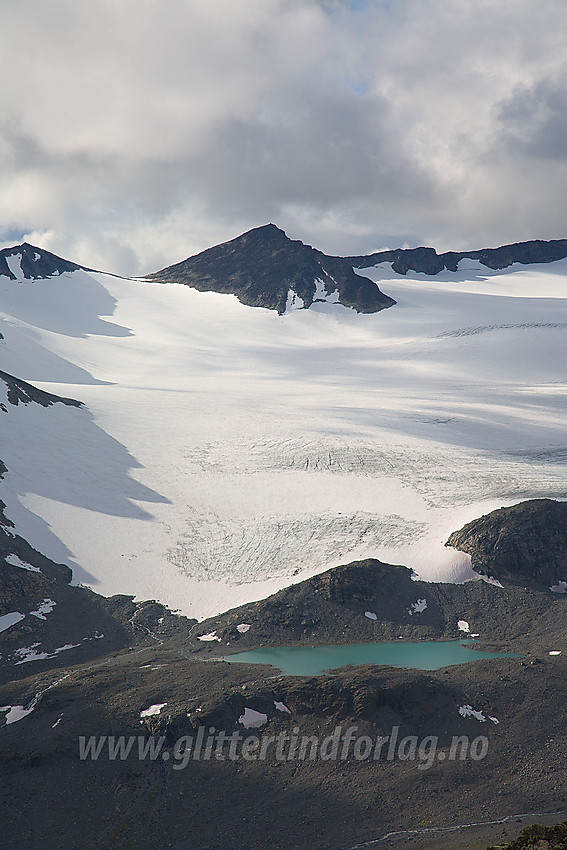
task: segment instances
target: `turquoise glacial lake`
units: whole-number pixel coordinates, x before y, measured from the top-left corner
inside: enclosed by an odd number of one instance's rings
[[[232,663],[251,663],[272,665],[288,675],[317,675],[333,669],[347,665],[365,665],[369,664],[390,666],[408,669],[435,670],[443,667],[497,657],[519,657],[518,653],[505,653],[477,651],[470,646],[474,641],[464,641],[385,642],[344,645],[277,647],[262,648],[225,656],[223,660]]]

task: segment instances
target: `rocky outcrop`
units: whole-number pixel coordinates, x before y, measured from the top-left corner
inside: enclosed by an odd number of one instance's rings
[[[338,644],[404,639],[411,640],[454,639],[465,636],[458,624],[465,621],[471,633],[479,633],[484,640],[501,647],[527,646],[526,635],[530,636],[530,646],[544,652],[563,645],[567,595],[553,593],[546,587],[507,586],[503,588],[481,580],[461,584],[429,583],[412,579],[412,570],[369,559],[334,568],[283,590],[263,600],[245,605],[199,623],[192,633],[191,649],[208,655],[266,646]],[[202,635],[213,635],[216,639],[200,641]]]
[[[393,305],[395,301],[380,291],[376,284],[353,271],[352,264],[338,257],[329,257],[298,240],[291,240],[276,225],[270,224],[252,230],[230,241],[209,249],[193,257],[148,276],[149,280],[167,283],[181,283],[203,291],[211,291],[236,295],[243,305],[272,309],[283,315],[290,298],[303,307],[309,307],[316,300],[329,300],[363,313],[374,313]]]
[[[62,397],[43,391],[32,385],[5,372],[0,369],[0,380],[3,381],[7,389],[7,402],[15,406],[22,402],[25,405],[33,402],[39,404],[44,407],[48,407],[54,404],[59,403],[69,406],[78,407],[82,407],[83,403],[74,399]]]
[[[502,582],[515,582],[521,584],[535,582],[546,587],[557,586],[560,581],[567,581],[567,503],[548,499],[538,499],[525,501],[511,507],[502,508],[472,521],[451,535],[446,544],[471,555],[472,568],[480,574],[493,577]]]
[[[15,257],[19,262],[22,278],[30,280],[47,278],[53,275],[76,271],[85,268],[59,257],[43,249],[33,246],[28,243],[23,243],[20,245],[0,250],[0,276],[6,276],[13,280],[20,279],[14,273],[7,262],[8,258]]]
[[[567,239],[549,241],[537,240],[506,245],[496,248],[488,248],[474,251],[456,252],[450,251],[438,255],[434,248],[424,247],[409,249],[398,249],[379,252],[368,255],[345,257],[355,268],[368,268],[384,262],[390,263],[394,272],[405,275],[409,270],[430,275],[435,275],[444,270],[457,272],[459,262],[464,259],[476,260],[487,267],[496,270],[506,268],[515,263],[525,264],[550,263],[567,257]]]

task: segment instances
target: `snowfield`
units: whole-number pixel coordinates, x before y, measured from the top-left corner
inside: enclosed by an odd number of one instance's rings
[[[270,310],[242,306],[234,296],[198,292],[183,285],[151,283],[80,271],[35,281],[0,279],[1,369],[48,391],[85,402],[84,408],[3,405],[1,458],[8,468],[0,494],[17,529],[36,549],[73,569],[74,579],[103,594],[130,593],[141,599],[157,599],[186,614],[202,618],[255,599],[335,565],[368,556],[411,567],[426,581],[464,581],[472,576],[468,556],[443,546],[450,532],[486,511],[530,497],[566,497],[567,261],[494,272],[468,260],[457,274],[399,276],[383,266],[365,270],[398,305],[377,314],[362,315],[327,300],[280,316]]]

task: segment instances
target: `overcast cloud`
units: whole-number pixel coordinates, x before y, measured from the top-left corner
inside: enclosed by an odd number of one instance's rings
[[[562,0],[352,0],[3,0],[0,39],[0,238],[2,246],[26,239],[78,262],[126,274],[147,273],[271,220],[289,233],[330,253],[359,253],[402,245],[430,244],[441,250],[482,247],[533,238],[567,238],[567,4]]]

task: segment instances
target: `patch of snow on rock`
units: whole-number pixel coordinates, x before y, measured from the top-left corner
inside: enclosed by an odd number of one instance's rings
[[[559,581],[557,585],[554,585],[550,587],[550,591],[557,593],[566,593],[567,591],[567,581]]]
[[[468,622],[464,620],[459,620],[457,623],[458,630],[468,633],[470,632],[470,627]]]
[[[288,292],[287,300],[285,310],[286,313],[294,310],[303,309],[304,307],[304,303],[303,299],[290,289]]]
[[[24,619],[25,615],[19,612],[12,612],[7,614],[0,616],[0,632],[2,632]]]
[[[290,709],[282,702],[276,701],[274,701],[274,705],[276,709],[280,711],[285,713],[290,714],[292,713]]]
[[[35,643],[30,646],[21,648],[15,651],[14,656],[21,660],[16,661],[16,666],[25,663],[42,660],[50,659],[55,657],[60,653],[79,646],[79,644],[66,644],[60,647],[54,649],[52,653],[48,653],[43,651],[37,651],[37,649],[40,645],[39,643]]]
[[[412,615],[416,613],[420,613],[427,609],[427,602],[425,598],[418,600],[412,604],[408,610],[408,614]]]
[[[26,707],[18,705],[14,706],[4,706],[0,707],[0,712],[7,711],[5,717],[7,726],[22,719],[31,713],[35,708],[40,697],[40,693],[36,695]]]
[[[34,572],[41,573],[40,569],[22,560],[15,554],[10,554],[5,558],[5,562],[11,565],[30,571]]]
[[[46,615],[52,612],[56,604],[56,602],[48,598],[45,598],[36,611],[32,611],[30,614],[39,618],[39,619],[46,620]]]
[[[316,286],[316,290],[313,298],[313,302],[339,303],[339,294],[336,288],[330,293],[326,290],[324,281],[318,277],[315,282]]]
[[[237,625],[237,630],[238,632],[243,634],[247,632],[248,632],[252,625],[243,623]]]
[[[459,713],[464,717],[473,717],[481,722],[486,722],[487,719],[481,711],[477,711],[473,709],[471,705],[466,705],[459,707]],[[488,719],[497,724],[500,722],[497,718],[489,716]]]
[[[242,724],[246,728],[257,728],[262,726],[266,723],[268,719],[267,715],[250,708],[246,707],[245,708],[244,714],[238,718],[238,722]]]
[[[221,641],[221,638],[216,635],[216,631],[214,631],[204,635],[198,636],[198,639],[202,641]]]
[[[561,655],[562,651],[550,651],[548,655],[555,656]]]
[[[500,588],[504,588],[501,582],[494,578],[489,576],[484,576],[484,575],[481,577],[484,582]]]
[[[18,281],[23,281],[24,277],[23,272],[21,268],[21,254],[13,254],[5,257],[7,265],[12,273]]]
[[[364,616],[372,620],[377,620],[377,614],[373,612],[369,611],[366,611]]]
[[[168,703],[164,703],[162,704],[153,704],[148,708],[140,712],[140,718],[159,715],[161,711]]]

